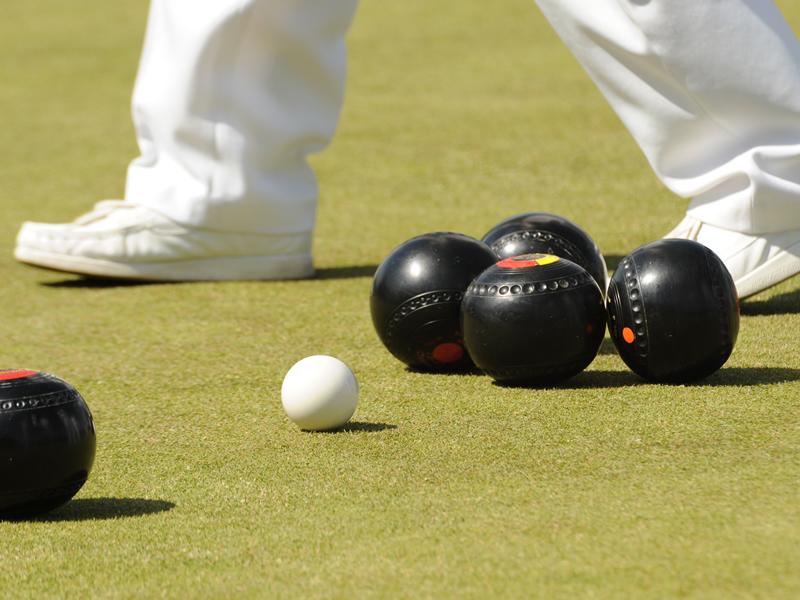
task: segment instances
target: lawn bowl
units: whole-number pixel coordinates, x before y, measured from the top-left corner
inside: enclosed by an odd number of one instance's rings
[[[12,371],[0,371],[0,519],[9,520],[28,518],[53,509],[69,501],[86,482],[94,460],[96,439],[92,416],[83,398],[72,386],[57,377],[37,371],[16,370]]]
[[[544,212],[530,212],[506,219],[491,229],[482,239],[495,253],[499,259],[509,258],[518,255],[538,253],[555,255],[569,260],[581,266],[589,272],[598,284],[603,292],[607,289],[608,273],[605,261],[596,243],[584,230],[571,221],[558,215]]]
[[[464,348],[459,315],[461,301],[467,287],[476,276],[496,261],[495,255],[484,243],[462,234],[440,232],[416,236],[395,248],[381,264],[375,273],[370,303],[373,324],[382,342],[394,356],[414,369],[437,371],[455,371],[473,367],[472,363]]]
[[[678,239],[664,239],[642,246],[623,259],[612,277],[608,294],[609,331],[620,356],[630,369],[649,381],[669,383],[685,383],[701,379],[717,371],[731,355],[738,335],[739,321],[738,299],[734,283],[724,264],[710,249],[694,241]]]
[[[462,305],[462,324],[466,346],[476,365],[500,383],[545,386],[555,384],[578,373],[588,366],[596,356],[605,333],[606,314],[602,292],[593,277],[579,265],[553,255],[533,254],[504,259],[485,271],[475,279],[467,290]]]

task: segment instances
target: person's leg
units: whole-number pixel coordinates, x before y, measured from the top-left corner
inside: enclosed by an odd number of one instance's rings
[[[17,258],[33,264],[87,274],[154,279],[261,279],[308,276],[313,272],[310,253],[317,199],[317,184],[306,157],[324,148],[333,136],[343,100],[346,60],[344,39],[358,0],[323,2],[312,0],[153,0],[133,102],[134,121],[141,154],[129,167],[125,201],[100,203],[94,212],[70,225],[25,224],[18,237]]]
[[[748,296],[800,272],[800,44],[774,4],[767,0],[729,0],[725,2],[701,2],[686,0],[536,0],[547,18],[588,72],[641,147],[657,175],[675,193],[692,199],[686,219],[669,236],[695,238],[719,254],[731,271],[741,296]]]

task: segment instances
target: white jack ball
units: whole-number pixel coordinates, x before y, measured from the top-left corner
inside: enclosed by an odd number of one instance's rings
[[[282,404],[287,416],[303,430],[328,430],[340,427],[348,421],[356,410],[358,399],[358,383],[351,369],[339,359],[324,355],[313,355],[300,360],[291,367],[284,378],[281,391]]]

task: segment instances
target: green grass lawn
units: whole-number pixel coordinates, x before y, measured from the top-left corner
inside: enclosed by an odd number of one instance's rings
[[[321,278],[304,282],[159,285],[100,285],[15,264],[11,256],[14,236],[22,220],[69,221],[101,198],[120,197],[127,162],[136,152],[129,116],[129,98],[143,31],[147,3],[92,0],[2,0],[0,73],[0,366],[45,369],[74,383],[93,409],[98,433],[97,461],[89,481],[73,502],[37,521],[0,524],[0,598],[325,597],[797,598],[800,594],[800,277],[745,302],[738,346],[726,368],[698,386],[647,385],[627,370],[608,342],[590,369],[556,390],[502,389],[481,376],[437,376],[408,372],[382,348],[371,326],[368,304],[372,270],[395,245],[414,234],[445,229],[479,236],[503,217],[527,210],[557,211],[583,225],[612,260],[669,230],[686,208],[659,184],[619,122],[528,0],[363,1],[351,34],[350,84],[341,127],[332,147],[314,160],[323,190],[315,252]],[[349,362],[361,382],[361,402],[352,427],[339,433],[311,434],[299,432],[282,413],[279,394],[283,374],[297,359],[322,352]],[[800,7],[782,0],[792,24],[800,26]]]

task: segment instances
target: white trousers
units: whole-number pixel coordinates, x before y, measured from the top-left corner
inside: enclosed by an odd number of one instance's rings
[[[144,48],[133,98],[134,123],[141,154],[128,169],[125,199],[157,210],[181,223],[230,232],[273,233],[309,232],[313,228],[318,194],[315,177],[306,158],[325,147],[333,136],[343,100],[346,60],[344,39],[358,0],[152,0]]]
[[[800,228],[800,44],[771,0],[541,0],[537,0],[543,12],[591,76],[643,150],[658,177],[677,195],[693,198],[688,214],[713,225],[745,233],[764,233]]]
[[[183,223],[225,231],[280,233],[309,231],[313,229],[318,191],[314,175],[307,162],[308,155],[322,149],[332,138],[341,108],[345,75],[345,35],[358,0],[152,0],[148,29],[132,108],[141,155],[129,168],[125,200],[149,206]],[[800,228],[800,44],[771,0],[537,0],[544,14],[590,74],[641,147],[659,178],[676,194],[692,199],[689,212],[700,220],[735,231],[761,233]]]

